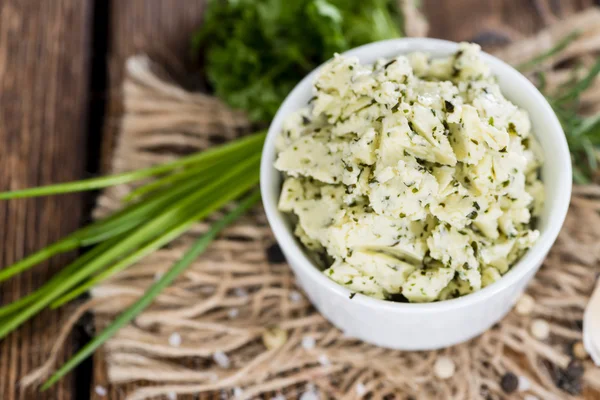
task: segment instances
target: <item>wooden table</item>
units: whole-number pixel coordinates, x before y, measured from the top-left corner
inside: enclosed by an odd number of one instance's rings
[[[120,109],[118,90],[123,73],[123,60],[131,54],[145,52],[155,56],[181,60],[184,65],[190,65],[188,46],[191,33],[201,24],[205,0],[2,0],[0,4],[0,191],[83,178],[106,170],[113,146]],[[424,7],[431,26],[430,36],[459,40],[478,40],[486,42],[501,42],[533,33],[553,20],[553,15],[564,16],[594,4],[594,0],[425,0]],[[100,354],[83,366],[44,394],[19,389],[19,379],[45,360],[67,310],[44,312],[0,343],[0,400],[55,399],[59,400],[101,398],[93,392],[96,385],[107,386]],[[0,202],[0,220],[5,225],[0,231],[0,267],[7,265],[65,235],[88,221],[94,197],[81,195],[69,195],[54,198]],[[68,255],[53,260],[0,286],[0,303],[6,303],[38,287],[75,255]],[[63,361],[87,339],[87,334],[83,328],[73,334],[62,357]],[[188,77],[191,85],[200,80],[191,66]],[[110,399],[122,397],[114,392]]]

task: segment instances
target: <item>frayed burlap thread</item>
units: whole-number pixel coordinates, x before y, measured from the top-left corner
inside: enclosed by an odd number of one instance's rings
[[[526,291],[536,300],[532,314],[523,316],[513,312],[480,337],[442,351],[414,352],[390,351],[347,337],[318,314],[302,294],[287,264],[268,259],[266,250],[275,242],[259,207],[230,228],[133,323],[120,331],[103,347],[110,384],[129,388],[127,400],[157,399],[175,395],[220,392],[225,398],[252,399],[265,394],[281,393],[292,399],[309,392],[332,399],[387,398],[451,399],[506,398],[499,380],[509,370],[529,383],[530,388],[517,396],[532,394],[544,400],[577,398],[558,387],[556,377],[571,361],[568,348],[582,338],[581,320],[600,267],[600,186],[576,186],[565,226],[545,263]],[[216,140],[232,139],[250,128],[243,114],[231,110],[213,97],[185,91],[156,72],[157,66],[144,56],[129,58],[124,89],[125,110],[118,147],[112,164],[115,172],[145,167],[177,157],[184,152],[206,148]],[[206,224],[198,224],[189,233],[92,290],[92,299],[80,311],[92,309],[100,327],[112,319],[134,301],[186,251],[193,239],[208,228]],[[134,188],[128,184],[106,190],[99,198],[95,218],[105,217],[122,207],[121,199]],[[441,355],[451,358],[457,367],[453,377],[445,380],[435,377],[434,364]],[[586,359],[583,382],[587,390],[600,390],[600,370]],[[551,335],[547,340],[535,339],[530,330],[532,321],[539,318],[549,322]],[[593,23],[582,23],[594,19],[586,15],[562,24],[575,24],[587,34],[581,37],[589,40],[589,31],[600,38]],[[536,48],[536,40],[549,48],[559,37],[543,33],[526,41],[528,47]],[[279,346],[267,348],[261,338],[275,328],[281,333]],[[56,351],[46,365],[29,382],[46,377],[56,360]],[[551,80],[559,79],[563,71],[556,70],[554,62],[543,66]],[[509,61],[519,63],[522,59],[516,46],[503,53]],[[572,48],[585,49],[571,55],[574,60],[587,59],[591,52],[576,42]],[[590,109],[600,106],[596,96],[589,104]]]

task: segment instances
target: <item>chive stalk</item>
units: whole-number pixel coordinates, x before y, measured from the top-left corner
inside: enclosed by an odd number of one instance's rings
[[[254,173],[254,176],[248,178],[241,182],[233,181],[231,187],[221,196],[208,206],[203,208],[198,212],[169,230],[128,256],[122,259],[111,267],[106,269],[82,285],[63,296],[51,304],[51,308],[57,308],[74,299],[99,283],[130,266],[176,238],[186,231],[194,224],[203,219],[226,204],[251,188],[258,183],[258,175]]]
[[[564,49],[571,43],[581,35],[580,31],[575,30],[566,36],[561,40],[554,46],[547,51],[535,57],[530,60],[517,65],[518,70],[525,71],[534,67],[545,61],[551,57],[557,54]]]
[[[175,187],[155,195],[139,203],[133,204],[103,220],[95,222],[74,232],[63,239],[35,253],[0,271],[0,283],[56,255],[77,249],[78,247],[92,245],[127,231],[147,220],[157,211],[161,211],[175,200],[198,188],[199,185],[205,181],[204,179],[195,179],[180,184]],[[219,168],[210,173],[210,177],[221,175],[223,166],[219,164]]]
[[[115,185],[128,183],[146,178],[158,176],[165,174],[179,168],[202,162],[211,162],[233,151],[249,146],[260,146],[264,140],[266,133],[262,132],[256,134],[250,135],[220,146],[214,147],[198,153],[170,162],[147,168],[124,173],[78,181],[26,189],[12,191],[0,193],[0,200],[35,197],[68,193],[95,190]]]
[[[229,191],[236,191],[227,184],[234,184],[240,188],[246,186],[238,184],[241,182],[251,181],[252,174],[256,174],[257,168],[251,168],[257,166],[261,155],[257,154],[232,168],[221,179],[182,199],[159,215],[137,228],[131,233],[85,265],[59,282],[40,298],[32,302],[28,307],[4,322],[0,327],[0,340],[27,320],[78,284],[96,273],[118,259],[153,240],[155,234],[170,229],[183,219],[187,218],[199,207],[204,206],[209,208],[210,212],[216,210],[211,205],[210,201],[218,201],[222,197],[226,197]],[[225,192],[221,188],[226,188]]]
[[[55,285],[66,277],[72,274],[94,258],[100,255],[122,238],[118,237],[112,240],[102,243],[86,252],[56,274],[40,288],[34,292],[29,294],[0,308],[0,318],[11,314],[30,304],[45,294],[47,294]]]
[[[178,277],[197,257],[201,255],[216,236],[227,226],[237,219],[260,199],[260,194],[257,191],[239,204],[235,209],[213,224],[210,230],[200,238],[172,268],[148,289],[144,295],[121,314],[107,327],[78,352],[65,364],[45,382],[41,389],[42,391],[46,390],[71,371],[92,354],[123,327],[132,321],[152,303],[156,297]]]

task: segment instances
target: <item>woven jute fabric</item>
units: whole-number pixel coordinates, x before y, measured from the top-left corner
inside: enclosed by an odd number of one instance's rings
[[[139,383],[128,394],[128,400],[171,398],[175,395],[221,391],[224,398],[248,399],[277,394],[290,398],[378,399],[389,398],[441,399],[518,398],[533,394],[540,399],[579,399],[577,383],[565,381],[565,370],[572,360],[571,347],[582,339],[581,324],[584,309],[600,272],[600,185],[576,186],[565,226],[544,264],[526,290],[535,301],[532,313],[524,316],[513,311],[483,335],[468,342],[440,351],[416,352],[390,351],[346,336],[327,321],[310,305],[278,251],[260,206],[224,232],[134,323],[121,330],[104,347],[110,383],[117,385]],[[251,129],[243,113],[233,111],[213,97],[183,90],[144,55],[129,59],[123,90],[125,112],[112,170],[119,172],[153,165],[243,134]],[[84,313],[91,310],[100,323],[110,321],[134,301],[184,253],[194,239],[208,228],[208,223],[200,223],[182,237],[92,290],[92,298],[67,321],[47,364],[28,378],[28,383],[47,375],[53,368],[57,352],[73,323]],[[516,65],[547,49],[572,30],[579,29],[583,34],[562,53],[537,67],[534,72],[544,71],[549,88],[557,87],[576,73],[583,73],[600,51],[600,12],[592,10],[555,25],[536,36],[502,49],[497,55]],[[123,185],[106,190],[99,198],[94,217],[104,218],[122,207],[122,200],[135,186]],[[581,380],[584,390],[600,390],[600,369],[584,359],[585,372]],[[596,82],[581,99],[584,112],[600,111],[600,82]],[[434,364],[441,357],[449,357],[457,367],[450,380],[436,377]],[[528,384],[509,397],[502,388],[501,378],[510,372]],[[545,320],[550,326],[550,337],[541,341],[531,334],[532,320]]]

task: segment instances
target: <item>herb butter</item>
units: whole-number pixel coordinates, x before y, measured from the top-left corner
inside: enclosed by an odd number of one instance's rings
[[[476,291],[498,280],[538,238],[539,232],[532,228],[532,220],[543,209],[543,185],[538,176],[542,158],[527,113],[504,98],[477,45],[462,43],[455,55],[431,60],[426,54],[416,53],[378,62],[373,65],[361,65],[356,57],[337,56],[322,68],[314,84],[314,96],[306,107],[288,117],[276,144],[278,154],[275,166],[285,177],[279,203],[279,209],[292,215],[296,236],[312,254],[318,255],[326,276],[353,291],[378,298],[416,302],[428,302],[453,298]]]

